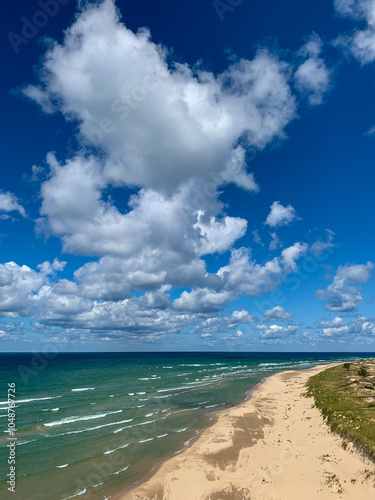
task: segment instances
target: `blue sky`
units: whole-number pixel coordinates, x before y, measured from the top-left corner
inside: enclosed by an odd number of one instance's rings
[[[47,348],[60,351],[113,350],[324,351],[375,351],[374,231],[375,75],[375,4],[374,0],[286,1],[128,1],[77,2],[73,0],[18,1],[8,2],[1,24],[3,78],[1,83],[0,286],[0,348],[4,351],[27,351]]]

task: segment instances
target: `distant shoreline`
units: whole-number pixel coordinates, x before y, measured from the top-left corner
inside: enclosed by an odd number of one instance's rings
[[[374,490],[371,482],[361,482],[354,478],[342,478],[346,488],[340,483],[344,466],[349,465],[354,474],[361,474],[361,469],[375,470],[374,464],[362,457],[354,449],[342,450],[340,437],[333,435],[324,422],[319,410],[312,408],[313,400],[302,396],[306,391],[305,384],[309,377],[341,363],[331,363],[307,369],[279,372],[267,378],[246,392],[245,401],[231,408],[214,413],[211,422],[189,441],[186,447],[156,465],[143,479],[112,496],[109,500],[127,500],[138,498],[145,500],[194,500],[201,497],[210,500],[231,500],[241,495],[242,500],[272,500],[276,498],[291,500],[302,496],[307,500],[318,498],[323,500],[335,490],[343,491],[341,498],[364,500],[370,498]],[[336,472],[325,472],[325,459],[320,457],[333,456],[340,457],[335,467]],[[306,488],[306,480],[304,471],[308,471],[312,478],[311,491]],[[323,435],[324,439],[314,440],[313,436]],[[314,496],[313,488],[322,490]],[[352,496],[345,496],[346,490],[350,490]],[[296,428],[291,433],[291,424]],[[301,481],[299,494],[298,481]],[[285,418],[281,416],[285,410]],[[332,468],[331,460],[327,460]]]

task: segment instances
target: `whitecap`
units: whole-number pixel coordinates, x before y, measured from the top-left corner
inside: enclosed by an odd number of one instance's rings
[[[37,440],[35,439],[30,439],[32,440],[20,441],[16,441],[16,445],[19,446],[24,445],[29,443],[34,442]]]
[[[116,414],[121,412],[124,410],[119,410],[115,411],[99,414],[87,416],[80,417],[74,416],[65,418],[61,420],[47,423],[44,424],[45,427],[50,427],[57,426],[65,424],[73,423],[79,421],[85,421],[94,419],[103,418],[107,416],[112,414]]]
[[[104,454],[107,455],[105,454],[110,454],[120,449],[127,448],[125,447],[129,446],[129,443],[125,443],[127,444],[118,447],[114,449],[105,451]]]
[[[112,473],[115,475],[119,474],[119,473],[124,471],[128,469],[129,468],[131,464],[130,464],[124,468],[119,470],[119,471]]]
[[[155,420],[152,420],[140,423],[127,426],[117,429],[114,431],[112,432],[115,434],[122,431],[122,430],[139,426],[145,425],[150,423],[158,421],[156,420],[158,419],[153,419]]]
[[[83,494],[86,493],[86,488],[82,490],[80,490],[75,494],[71,496],[67,497],[64,499],[62,500],[68,500],[74,498]]]
[[[53,396],[49,397],[35,398],[26,399],[22,399],[20,400],[16,399],[15,401],[17,404],[22,403],[27,403],[37,401],[45,400],[49,400],[63,397],[61,396]],[[8,404],[7,400],[6,402],[1,402],[0,405],[8,405]]]
[[[95,430],[106,427],[120,424],[123,423],[130,422],[134,419],[126,419],[126,420],[105,424],[98,426],[90,428],[86,428],[81,430],[73,431],[71,431],[55,435],[52,437],[56,437],[66,435],[82,433],[83,432]]]
[[[79,388],[71,389],[72,392],[79,392],[91,390],[95,390],[95,386],[94,388],[90,387],[91,388]]]

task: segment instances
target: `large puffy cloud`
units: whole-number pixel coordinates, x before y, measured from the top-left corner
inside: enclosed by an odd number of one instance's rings
[[[374,0],[335,0],[334,2],[335,8],[338,13],[343,16],[351,17],[355,19],[361,19],[366,18],[371,24],[375,24],[375,4]]]
[[[296,333],[299,327],[291,325],[286,327],[280,326],[275,324],[268,326],[264,325],[257,325],[257,329],[261,331],[260,338],[264,340],[271,340],[284,339],[288,338]]]
[[[94,157],[76,157],[61,166],[53,156],[48,155],[51,172],[50,178],[43,183],[41,193],[43,199],[41,213],[44,217],[39,222],[39,227],[61,237],[66,251],[87,255],[113,255],[129,257],[149,248],[158,248],[191,257],[224,251],[230,248],[236,240],[244,234],[247,224],[244,219],[225,216],[221,214],[222,205],[216,200],[217,192],[213,191],[210,197],[201,192],[201,186],[192,181],[183,185],[171,195],[148,189],[141,189],[138,193],[131,196],[128,203],[129,210],[125,213],[120,212],[109,198],[105,198],[103,194],[106,184],[105,175],[99,161]]]
[[[318,325],[318,328],[336,328],[344,326],[345,324],[344,318],[340,317],[335,317],[335,318],[329,321],[325,320],[320,321]]]
[[[271,227],[275,227],[287,225],[294,221],[297,217],[295,209],[290,204],[286,207],[282,205],[279,201],[275,201],[271,206],[270,212],[266,219],[265,223]]]
[[[348,47],[352,53],[363,65],[371,63],[375,60],[375,0],[335,0],[335,7],[338,14],[345,17],[349,17],[356,21],[365,21],[368,26],[364,29],[356,30],[353,34],[341,36],[337,39],[336,44]]]
[[[293,315],[293,313],[285,311],[283,307],[281,306],[276,306],[272,309],[270,309],[265,312],[263,317],[263,321],[272,321],[283,320],[291,318]]]
[[[221,268],[218,273],[227,289],[253,297],[272,290],[276,288],[288,274],[296,271],[297,267],[296,263],[301,256],[307,252],[308,247],[306,244],[296,243],[296,244],[283,250],[280,257],[276,257],[262,265],[251,259],[249,249],[243,248],[232,250],[229,264]]]
[[[25,265],[20,266],[13,262],[9,262],[4,264],[0,264],[0,316],[17,317],[22,317],[26,316],[30,313],[32,300],[33,297],[47,280],[49,275],[53,275],[57,271],[61,271],[65,264],[55,259],[54,263],[45,262],[40,265],[38,271],[36,271]]]
[[[24,217],[26,215],[25,211],[22,205],[20,205],[18,201],[16,196],[12,193],[8,192],[0,192],[0,218],[7,217],[6,213],[13,212],[15,211],[20,213]]]
[[[200,333],[202,338],[215,338],[218,334],[223,333],[228,334],[228,332],[236,330],[241,325],[243,326],[256,321],[255,317],[250,315],[246,310],[234,310],[230,316],[218,316],[213,315],[209,317],[196,326],[191,331],[191,333]],[[240,336],[238,332],[234,335],[238,338],[242,336],[242,331]]]
[[[210,313],[219,311],[223,305],[229,302],[232,297],[229,291],[216,292],[208,289],[197,289],[189,293],[189,292],[184,291],[179,298],[174,301],[173,305],[175,310],[179,311],[188,312]]]
[[[134,33],[121,24],[113,0],[86,5],[66,33],[62,44],[51,43],[40,68],[38,85],[25,87],[24,93],[42,106],[46,113],[60,112],[77,127],[81,150],[61,164],[51,153],[47,158],[50,170],[41,187],[41,217],[38,222],[38,229],[62,238],[64,252],[99,257],[96,262],[88,262],[74,273],[74,278],[53,283],[46,277],[31,287],[24,300],[32,305],[41,325],[53,328],[62,327],[68,331],[147,334],[176,332],[192,322],[207,321],[201,328],[234,329],[253,320],[246,311],[237,311],[221,320],[218,312],[240,294],[256,296],[277,287],[288,274],[297,271],[297,260],[307,252],[307,244],[295,243],[269,262],[257,263],[246,249],[232,250],[247,230],[247,220],[228,216],[219,198],[220,189],[231,183],[252,193],[260,190],[254,178],[247,170],[246,159],[249,148],[262,149],[274,139],[285,137],[284,129],[296,115],[296,104],[289,84],[293,81],[291,66],[267,50],[259,50],[252,60],[239,59],[219,75],[204,70],[202,64],[194,66],[173,62],[173,53],[153,42],[146,28]],[[207,273],[204,256],[229,250],[231,254],[230,262],[216,273]],[[292,206],[283,207],[276,201],[270,226],[285,225],[297,217]],[[176,286],[189,287],[173,303],[170,299],[169,291]],[[50,269],[46,266],[38,273],[47,276]],[[36,166],[32,173],[42,173]]]
[[[375,324],[374,320],[363,315],[359,315],[347,322],[345,322],[344,318],[336,317],[330,321],[321,321],[318,325],[318,329],[321,329],[321,337],[325,340],[334,340],[341,339],[346,340],[350,339],[356,343],[364,341],[375,342]]]
[[[126,333],[135,335],[164,334],[176,333],[191,320],[190,315],[176,313],[168,309],[169,298],[163,291],[155,292],[148,292],[142,296],[118,301],[97,301],[77,296],[71,287],[58,285],[46,285],[41,288],[38,295],[33,298],[39,312],[39,323],[43,325],[62,327],[68,329],[79,330],[83,332],[98,332],[118,338],[118,334]]]
[[[290,66],[267,51],[261,49],[253,60],[239,60],[218,76],[197,67],[193,68],[184,63],[167,64],[170,57],[167,49],[152,42],[148,31],[144,28],[134,33],[121,24],[113,0],[105,0],[99,4],[90,5],[78,16],[74,24],[67,30],[62,44],[53,43],[45,55],[40,75],[41,85],[25,87],[24,93],[39,103],[47,113],[59,109],[67,119],[78,122],[81,141],[99,147],[111,161],[106,166],[106,176],[115,184],[171,190],[192,177],[207,179],[219,175],[222,183],[234,182],[246,189],[257,190],[253,178],[246,174],[245,157],[237,142],[262,148],[276,137],[284,137],[283,129],[295,116],[295,102],[289,86]],[[236,175],[232,172],[235,164]]]
[[[308,97],[309,102],[311,106],[322,104],[324,96],[330,87],[330,81],[331,71],[327,68],[323,59],[319,57],[322,47],[322,42],[319,36],[315,34],[313,34],[308,42],[304,45],[300,51],[300,55],[305,59],[297,69],[294,76],[297,88]]]
[[[370,277],[371,271],[375,265],[371,262],[361,265],[351,265],[339,266],[332,282],[325,290],[317,290],[316,296],[323,301],[326,310],[336,312],[349,312],[355,310],[363,298],[361,293],[357,286],[354,285],[367,282]]]

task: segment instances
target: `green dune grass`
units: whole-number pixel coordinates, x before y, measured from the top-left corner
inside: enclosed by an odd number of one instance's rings
[[[368,360],[352,363],[346,363],[326,370],[310,378],[307,383],[307,391],[306,396],[314,397],[316,406],[321,410],[322,414],[332,431],[339,434],[345,439],[343,446],[347,446],[347,439],[353,442],[375,460],[375,360]]]

